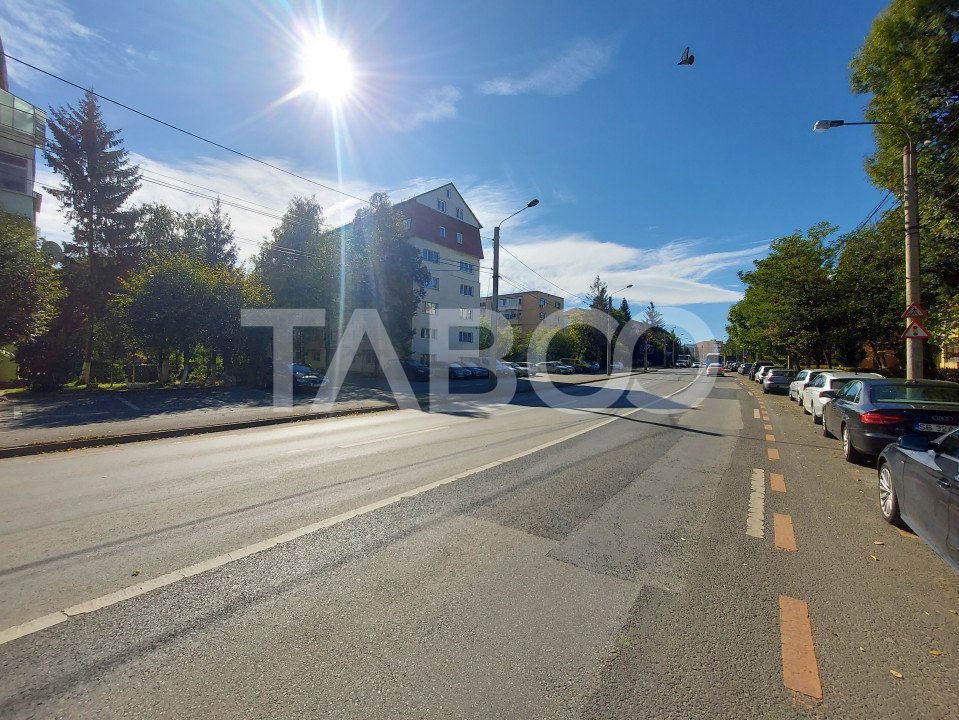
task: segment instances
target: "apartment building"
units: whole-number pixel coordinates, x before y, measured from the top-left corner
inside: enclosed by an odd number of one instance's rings
[[[498,299],[499,313],[504,316],[517,331],[528,337],[547,316],[555,312],[564,312],[564,299],[558,296],[539,291],[527,291],[518,293],[501,294]],[[480,299],[480,307],[485,316],[491,307],[492,303],[491,295]]]
[[[484,258],[479,230],[482,226],[454,185],[449,183],[396,204],[396,208],[405,215],[409,242],[420,251],[422,259],[432,278],[418,312],[413,318],[412,356],[425,362],[440,361],[448,362],[464,358],[477,358],[479,354],[480,288],[480,261]]]

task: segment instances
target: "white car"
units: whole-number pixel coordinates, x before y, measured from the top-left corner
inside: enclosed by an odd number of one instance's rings
[[[826,370],[823,367],[818,369],[807,369],[799,371],[794,380],[790,383],[788,396],[790,401],[801,402],[802,391],[808,386],[817,375]]]
[[[815,424],[822,424],[823,406],[831,400],[821,397],[821,393],[827,390],[837,390],[850,380],[860,378],[882,378],[883,376],[877,373],[864,373],[826,370],[819,373],[802,392],[800,402],[804,414],[811,414]]]
[[[781,369],[785,368],[779,368],[776,366],[771,364],[761,366],[757,371],[754,378],[757,383],[761,384],[766,374],[770,370],[774,368]]]

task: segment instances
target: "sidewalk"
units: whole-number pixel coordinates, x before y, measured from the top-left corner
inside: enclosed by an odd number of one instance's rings
[[[396,404],[385,381],[360,378],[343,386],[332,411],[316,412],[311,410],[313,394],[297,395],[291,408],[274,408],[272,394],[267,391],[237,388],[181,389],[176,388],[122,391],[71,391],[46,394],[15,394],[12,398],[0,397],[0,458],[87,447],[222,431],[396,409]],[[466,402],[485,391],[485,381],[478,380],[451,382],[454,399]],[[605,375],[549,376],[559,388],[604,381]],[[414,383],[414,391],[423,407],[429,404],[426,383]],[[531,392],[534,380],[517,381],[517,394]],[[616,376],[642,373],[638,370]]]

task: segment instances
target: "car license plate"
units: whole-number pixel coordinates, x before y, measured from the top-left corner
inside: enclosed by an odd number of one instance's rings
[[[922,432],[929,432],[941,434],[949,433],[957,428],[957,426],[931,423],[917,423],[915,427],[916,430]]]

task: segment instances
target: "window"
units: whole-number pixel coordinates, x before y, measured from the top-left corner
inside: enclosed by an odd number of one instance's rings
[[[456,240],[458,244],[462,244],[464,243],[463,234],[457,231],[456,236]]]
[[[440,259],[438,252],[430,250],[423,248],[421,252],[421,258],[429,262],[435,263],[439,263]]]
[[[546,316],[544,312],[540,312],[539,314],[539,318],[541,319],[545,319]]]
[[[22,193],[28,193],[28,159],[3,152],[0,152],[0,188]]]
[[[546,299],[544,298],[540,298],[538,304],[538,306],[542,308],[546,306]]]
[[[472,309],[460,308],[459,311],[459,315],[460,319],[471,320],[473,317],[473,313]]]
[[[447,201],[438,199],[437,202],[437,209],[442,212],[446,213],[446,202]]]
[[[457,207],[456,206],[455,213],[457,218],[461,220],[465,219],[464,218],[464,212],[461,208]]]
[[[449,200],[451,197],[451,189],[447,188],[446,191],[446,196]]]
[[[556,301],[554,304],[556,309],[561,309],[562,305],[563,304],[559,301]]]
[[[459,331],[459,341],[462,343],[473,343],[473,332],[469,331]]]
[[[470,263],[463,261],[459,261],[459,267],[460,271],[469,274],[473,274],[475,266]]]
[[[438,230],[439,237],[442,238],[446,238],[447,236],[447,232],[445,227],[444,226],[440,226]]]
[[[462,284],[460,286],[460,294],[466,296],[474,296],[474,286],[470,285]]]
[[[420,333],[421,339],[437,339],[437,329],[433,328],[421,328]]]
[[[431,277],[427,284],[425,285],[426,289],[438,289],[439,283],[439,277]]]
[[[437,310],[438,306],[436,302],[424,302],[424,312],[429,315],[433,315],[437,314]]]
[[[411,230],[412,224],[412,219],[410,218],[405,218],[404,221],[404,230],[408,232]]]

